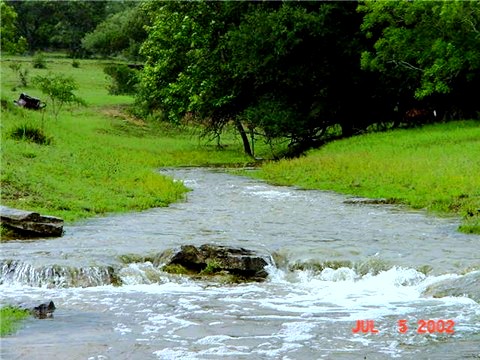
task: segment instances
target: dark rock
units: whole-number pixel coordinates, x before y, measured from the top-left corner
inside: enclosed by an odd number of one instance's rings
[[[236,248],[210,244],[206,244],[199,247],[191,245],[184,245],[176,252],[169,251],[166,256],[160,257],[159,260],[165,264],[164,269],[170,268],[174,265],[180,265],[191,273],[203,275],[212,275],[220,273],[233,275],[242,277],[245,281],[263,281],[268,275],[265,268],[269,263],[268,259],[250,250],[242,248]]]
[[[63,220],[57,217],[41,215],[37,213],[0,206],[0,219],[1,225],[15,232],[27,237],[55,237],[62,236],[63,232]]]
[[[53,301],[49,301],[48,303],[41,303],[40,305],[36,306],[26,304],[22,304],[18,307],[25,310],[27,310],[36,318],[41,319],[52,318],[53,316],[53,312],[54,312],[56,308]]]
[[[430,296],[437,298],[452,296],[463,296],[468,297],[475,301],[480,303],[480,271],[475,271],[454,279],[447,279],[431,285],[424,291],[423,295]]]
[[[53,313],[56,308],[52,300],[48,304],[44,303],[43,303],[38,306],[34,307],[31,311],[32,314],[36,317],[42,319],[46,318],[53,317]]]

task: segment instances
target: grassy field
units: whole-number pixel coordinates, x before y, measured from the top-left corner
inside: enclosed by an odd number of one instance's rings
[[[270,163],[263,166],[256,176],[275,184],[294,185],[309,189],[323,189],[372,198],[381,198],[415,208],[422,208],[441,214],[451,214],[460,215],[463,220],[460,231],[480,234],[480,121],[460,121],[442,124],[438,124],[415,129],[389,131],[384,133],[373,133],[334,142],[301,158]]]
[[[221,150],[212,143],[199,140],[195,129],[185,127],[181,129],[151,121],[143,121],[128,115],[124,107],[133,102],[132,96],[110,96],[107,90],[108,80],[103,72],[104,61],[80,60],[78,69],[72,66],[72,60],[63,58],[47,58],[47,69],[32,69],[30,58],[4,58],[1,62],[1,96],[2,100],[1,125],[1,174],[2,204],[62,217],[68,222],[105,213],[139,210],[166,205],[181,198],[186,190],[183,185],[156,173],[155,169],[172,166],[189,166],[231,164],[243,165],[252,160],[242,154],[241,141],[234,136],[226,136]],[[29,80],[38,74],[61,73],[74,78],[79,85],[79,90],[75,93],[87,102],[87,107],[73,107],[63,110],[56,121],[47,105],[45,112],[22,109],[11,105],[21,92],[44,99],[44,95],[29,83],[27,87],[19,87],[20,79],[10,67],[11,63],[19,63],[29,71]],[[42,145],[29,141],[13,139],[11,133],[20,128],[28,127],[41,130],[52,142],[47,145]]]

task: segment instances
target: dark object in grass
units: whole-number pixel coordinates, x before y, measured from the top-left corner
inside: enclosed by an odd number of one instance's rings
[[[39,99],[37,98],[32,97],[24,93],[21,93],[18,100],[14,100],[15,105],[26,108],[27,109],[38,110],[42,109],[46,107],[46,104]]]

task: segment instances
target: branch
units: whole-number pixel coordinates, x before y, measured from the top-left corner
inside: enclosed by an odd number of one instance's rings
[[[390,60],[392,61],[388,61],[388,63],[393,63],[398,66],[402,66],[410,69],[413,70],[424,72],[424,69],[422,69],[411,64],[407,62],[402,60],[403,61]]]
[[[465,19],[464,21],[470,24],[474,32],[478,34],[479,32],[476,27],[472,20],[469,20]]]

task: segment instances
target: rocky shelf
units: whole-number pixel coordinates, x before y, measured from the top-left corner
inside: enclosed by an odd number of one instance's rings
[[[49,237],[58,237],[63,235],[63,227],[64,221],[59,218],[51,216],[41,215],[39,213],[11,208],[4,206],[0,206],[0,222],[3,227],[11,231],[14,234],[9,236],[11,238],[22,238]]]

